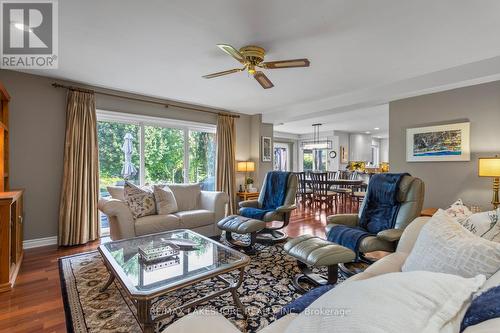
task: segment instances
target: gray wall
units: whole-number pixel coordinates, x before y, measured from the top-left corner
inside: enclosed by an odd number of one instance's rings
[[[385,139],[380,139],[380,147],[379,145],[380,152],[379,150],[380,156],[380,162],[389,162],[389,139],[383,138]]]
[[[25,219],[24,236],[25,240],[54,236],[58,233],[58,214],[64,152],[66,89],[55,89],[50,85],[56,80],[48,78],[10,71],[0,70],[0,79],[12,97],[10,105],[10,152],[11,188],[25,188]],[[216,115],[172,107],[166,108],[164,106],[97,95],[96,100],[97,108],[116,111],[216,124]],[[236,121],[236,154],[238,159],[247,159],[250,155],[250,117],[244,115]]]
[[[371,156],[372,136],[367,134],[349,134],[349,161],[371,161]]]
[[[65,115],[66,93],[65,89],[56,89],[50,86],[53,80],[10,71],[0,70],[0,79],[11,96],[10,111],[10,184],[12,189],[25,188],[24,207],[25,216],[24,231],[24,239],[30,239],[48,237],[57,235],[58,225],[58,213],[63,165],[63,161],[65,130]]]
[[[477,204],[485,208],[490,208],[492,179],[486,178],[477,177],[477,163],[478,157],[492,156],[500,152],[500,81],[395,101],[390,103],[389,126],[389,155],[391,171],[396,172],[408,172],[415,176],[423,179],[426,185],[426,207],[446,207],[456,199],[461,198],[469,204]],[[406,128],[416,127],[463,121],[468,119],[471,123],[471,162],[421,162],[407,163],[405,153],[406,146],[405,133]]]

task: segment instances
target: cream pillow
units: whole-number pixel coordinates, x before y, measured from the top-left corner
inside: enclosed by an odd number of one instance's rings
[[[168,186],[164,185],[154,185],[153,191],[157,210],[157,214],[161,215],[165,215],[177,212],[178,210],[177,202],[173,193]]]
[[[125,201],[124,194],[124,187],[120,186],[107,186],[107,190],[111,197],[118,200]]]
[[[491,241],[500,242],[500,224],[498,220],[498,211],[487,211],[473,214],[469,218],[462,222],[460,222],[461,225],[472,233],[478,236]]]
[[[415,271],[421,270],[459,275],[465,277],[472,277],[478,274],[484,274],[487,278],[494,274],[500,267],[500,243],[492,242],[474,235],[467,230],[445,213],[438,211],[424,226],[421,230],[413,248],[402,267],[402,272]]]
[[[447,215],[451,217],[457,222],[462,223],[468,219],[469,217],[473,215],[473,214],[468,207],[464,205],[462,200],[458,199],[457,201],[450,205],[451,206],[444,211]]]
[[[458,332],[461,318],[457,316],[464,307],[468,306],[472,294],[479,289],[486,279],[483,275],[468,279],[454,275],[419,271],[404,273],[389,273],[363,280],[354,281],[339,285],[319,298],[301,313],[287,328],[286,333],[325,333],[330,332],[353,333],[365,332],[376,333],[447,333]]]
[[[450,207],[443,211],[445,213],[455,221],[461,224],[461,225],[472,233],[483,238],[497,242],[500,242],[500,223],[498,223],[500,209],[492,211],[476,213],[472,213],[468,207],[464,205],[462,200],[460,199],[453,203]]]
[[[125,200],[131,211],[134,219],[145,216],[152,215],[156,214],[156,210],[154,196],[151,190],[147,188],[141,188],[129,182],[125,182],[124,189],[124,196]]]

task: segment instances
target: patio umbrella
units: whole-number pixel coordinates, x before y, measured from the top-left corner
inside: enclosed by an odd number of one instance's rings
[[[137,174],[137,170],[135,166],[133,164],[131,160],[132,160],[133,147],[133,137],[131,133],[126,133],[124,137],[124,142],[122,146],[122,150],[124,154],[124,162],[123,167],[121,173],[124,179],[129,179]]]

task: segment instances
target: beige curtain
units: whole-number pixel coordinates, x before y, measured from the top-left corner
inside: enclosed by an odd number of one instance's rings
[[[235,145],[236,139],[234,119],[233,117],[223,115],[219,115],[217,122],[217,178],[216,187],[217,191],[222,191],[228,194],[229,198],[229,214],[233,214],[235,211],[235,154]]]
[[[64,155],[64,168],[59,217],[59,244],[64,246],[82,244],[100,237],[99,217],[97,205],[98,201],[98,157],[97,128],[95,104],[95,95],[92,93],[70,90],[67,101],[65,146]]]

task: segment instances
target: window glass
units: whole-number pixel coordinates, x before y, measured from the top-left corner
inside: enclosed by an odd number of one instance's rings
[[[303,171],[312,171],[313,169],[313,155],[312,150],[303,150]]]
[[[203,190],[215,191],[215,157],[216,151],[215,134],[206,132],[196,131],[189,131],[189,183],[201,183]]]
[[[145,184],[174,183],[184,183],[184,131],[180,129],[169,128],[149,126],[144,126],[144,152],[145,174]]]
[[[101,196],[108,196],[106,186],[123,185],[125,179],[139,185],[140,151],[140,144],[139,140],[140,129],[139,125],[114,122],[101,121],[97,122],[100,181],[100,188]]]

